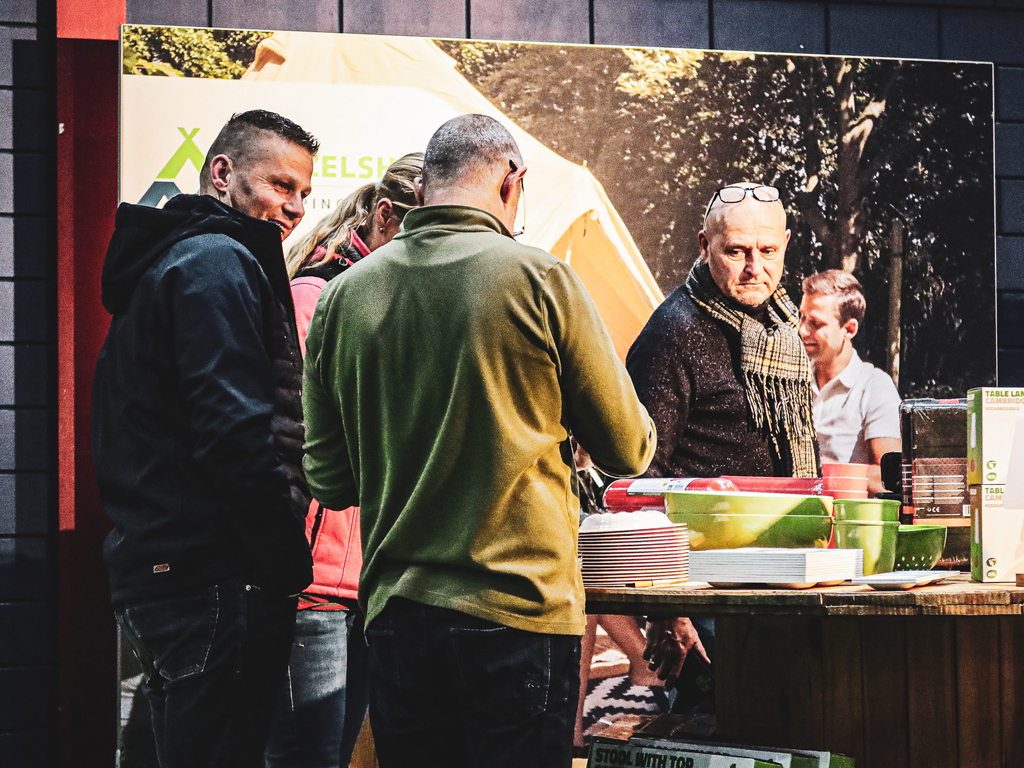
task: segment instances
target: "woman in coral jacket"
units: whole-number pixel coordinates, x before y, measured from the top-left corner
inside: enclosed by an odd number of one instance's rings
[[[300,597],[295,633],[286,683],[271,729],[266,755],[267,768],[335,768],[348,766],[367,707],[368,693],[366,649],[361,616],[357,604],[357,589],[362,561],[358,506],[342,510],[328,510],[314,499],[305,522],[314,562],[314,582]],[[348,197],[286,256],[302,353],[304,357],[306,336],[319,296],[327,282],[390,240],[397,233],[406,213],[416,205],[413,180],[421,174],[423,153],[405,155],[389,167],[380,182],[367,184]]]

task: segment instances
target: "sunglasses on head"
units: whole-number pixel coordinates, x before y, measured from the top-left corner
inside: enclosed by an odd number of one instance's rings
[[[744,200],[749,193],[757,201],[768,203],[780,201],[780,192],[776,187],[765,185],[751,187],[738,185],[731,185],[718,189],[711,199],[706,209],[703,220],[705,223],[716,200],[720,200],[724,203],[738,203]]]

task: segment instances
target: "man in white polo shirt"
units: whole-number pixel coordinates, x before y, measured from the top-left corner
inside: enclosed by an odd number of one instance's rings
[[[849,273],[839,270],[830,270],[809,276],[803,282],[803,297],[800,307],[800,335],[813,366],[815,382],[814,419],[822,462],[859,463],[872,465],[868,489],[872,495],[883,491],[878,467],[882,454],[901,449],[899,414],[901,399],[892,380],[886,373],[861,360],[851,343],[865,314],[866,304],[860,283]]]

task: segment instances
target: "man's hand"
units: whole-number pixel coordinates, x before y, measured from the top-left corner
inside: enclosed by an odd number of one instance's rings
[[[671,688],[679,675],[687,654],[692,650],[696,650],[707,662],[711,663],[691,621],[683,616],[671,619],[648,620],[646,627],[646,646],[642,656],[648,661],[650,669],[656,673],[659,679],[664,680],[667,688]]]
[[[574,436],[570,435],[570,444],[573,450],[574,461],[576,466],[577,471],[585,470],[595,466],[589,454],[576,440]]]

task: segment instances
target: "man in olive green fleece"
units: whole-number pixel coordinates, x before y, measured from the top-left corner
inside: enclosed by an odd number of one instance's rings
[[[463,115],[444,124],[432,137],[425,153],[422,190],[425,206],[410,212],[395,239],[327,285],[309,331],[303,394],[307,439],[304,465],[313,495],[329,508],[361,506],[364,559],[360,588],[371,658],[371,723],[381,766],[569,766],[579,679],[579,638],[585,626],[584,597],[576,551],[578,510],[570,432],[603,471],[629,477],[644,471],[655,448],[655,431],[591,301],[568,265],[540,250],[518,244],[511,237],[526,168],[513,138],[499,122],[481,115]]]

